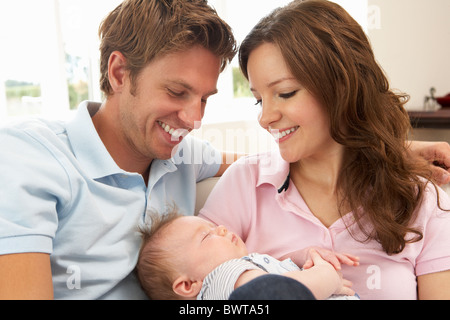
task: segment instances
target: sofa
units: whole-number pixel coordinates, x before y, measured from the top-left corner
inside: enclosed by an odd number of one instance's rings
[[[218,177],[214,177],[212,178],[206,179],[198,183],[197,182],[196,193],[196,200],[195,211],[194,211],[196,215],[200,212],[199,211],[203,206],[212,189],[215,185],[217,182],[219,178]]]

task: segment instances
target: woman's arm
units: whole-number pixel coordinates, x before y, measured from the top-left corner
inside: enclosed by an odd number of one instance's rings
[[[450,300],[450,270],[434,273],[421,276],[418,277],[418,296],[419,300]]]
[[[0,300],[42,300],[53,299],[53,289],[50,259],[49,254],[31,253],[15,254],[0,256]]]

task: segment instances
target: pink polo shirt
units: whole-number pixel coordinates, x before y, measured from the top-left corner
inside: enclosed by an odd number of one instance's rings
[[[381,245],[375,241],[362,243],[354,239],[347,229],[347,224],[358,238],[358,230],[356,224],[352,225],[353,213],[348,214],[327,229],[312,213],[291,181],[287,189],[280,190],[288,179],[289,166],[276,151],[271,153],[256,155],[243,158],[229,168],[217,184],[200,213],[202,217],[208,219],[217,224],[224,225],[242,237],[248,247],[248,251],[271,255],[277,258],[294,251],[313,246],[323,247],[337,252],[353,254],[360,257],[360,266],[356,267],[343,266],[343,275],[353,282],[353,288],[362,299],[377,299],[396,300],[417,299],[417,276],[444,271],[450,269],[450,212],[440,210],[437,205],[435,188],[429,185],[426,194],[414,225],[420,227],[423,232],[424,237],[421,241],[410,244],[399,254],[389,256],[382,249]],[[448,195],[440,189],[439,193],[441,208],[450,209],[450,200]]]

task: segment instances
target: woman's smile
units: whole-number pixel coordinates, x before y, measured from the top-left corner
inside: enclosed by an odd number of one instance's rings
[[[284,129],[282,130],[269,128],[269,130],[270,134],[274,137],[277,143],[281,143],[289,139],[300,127],[299,126],[295,126],[293,127],[288,129]]]

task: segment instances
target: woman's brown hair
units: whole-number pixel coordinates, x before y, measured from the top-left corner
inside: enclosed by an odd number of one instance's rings
[[[222,71],[228,63],[232,60],[236,53],[236,43],[230,27],[219,17],[214,9],[209,6],[206,0],[125,0],[104,19],[99,29],[99,34],[101,39],[100,52],[101,89],[107,96],[112,94],[108,76],[108,64],[111,53],[115,51],[121,52],[127,60],[127,68],[130,73],[133,86],[141,70],[157,56],[186,49],[196,45],[203,46],[222,59]]]
[[[380,243],[387,254],[401,253],[407,243],[419,241],[423,238],[421,230],[411,228],[416,209],[420,204],[430,173],[425,163],[408,156],[408,137],[411,127],[408,115],[404,107],[408,99],[407,95],[394,93],[390,88],[385,74],[376,61],[370,43],[360,25],[340,5],[324,0],[294,1],[285,7],[277,9],[259,22],[243,42],[240,49],[239,60],[242,72],[248,79],[247,66],[250,53],[263,43],[273,43],[279,47],[291,72],[304,87],[319,100],[326,110],[330,120],[330,134],[334,140],[345,147],[345,161],[338,181],[340,205],[353,209],[359,229],[351,231],[354,238],[361,230],[364,236],[357,239],[363,241],[374,239]]]

